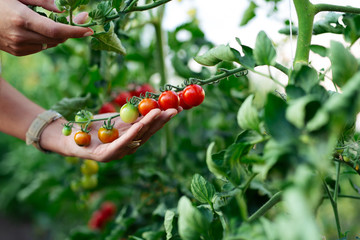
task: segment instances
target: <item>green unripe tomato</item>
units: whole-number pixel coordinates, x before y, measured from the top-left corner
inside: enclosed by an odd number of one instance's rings
[[[120,116],[123,122],[128,123],[133,123],[139,116],[139,112],[137,107],[132,104],[128,102],[129,103],[127,103],[121,107],[120,112]]]
[[[77,157],[65,157],[65,159],[67,163],[75,165],[75,164],[79,163],[80,159]]]
[[[90,111],[86,110],[80,110],[80,111],[76,113],[75,118],[75,122],[83,122],[85,123],[80,123],[78,124],[84,128],[89,120],[93,119],[93,115]],[[89,126],[92,124],[90,123],[88,126]]]
[[[349,162],[350,160],[350,158],[346,156],[343,156],[343,160],[346,162]]]
[[[80,182],[76,180],[72,180],[70,183],[70,187],[73,192],[78,192],[80,190],[81,186]]]
[[[85,189],[87,190],[92,189],[96,187],[98,183],[98,176],[96,175],[83,175],[81,179],[81,186]]]
[[[81,166],[81,171],[83,175],[89,175],[87,176],[93,175],[97,173],[98,173],[99,167],[98,163],[96,161],[90,160],[84,160],[84,161]]]
[[[64,136],[68,136],[71,135],[72,131],[72,130],[71,126],[65,125],[64,126],[62,130],[62,132]]]

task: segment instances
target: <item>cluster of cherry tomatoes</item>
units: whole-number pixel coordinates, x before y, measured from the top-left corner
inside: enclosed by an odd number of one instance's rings
[[[99,230],[103,229],[106,225],[106,223],[107,223],[113,219],[115,215],[117,210],[116,206],[113,202],[107,201],[102,204],[99,209],[94,212],[93,213],[88,223],[89,228],[93,230]]]
[[[138,86],[132,91],[125,91],[121,92],[114,98],[113,102],[107,102],[100,108],[99,113],[117,112],[115,106],[120,107],[119,115],[116,115],[106,121],[102,120],[104,124],[98,131],[98,138],[103,143],[110,143],[119,137],[119,133],[118,131],[111,122],[111,119],[118,116],[126,123],[134,123],[140,115],[144,116],[154,109],[166,110],[171,108],[178,109],[179,106],[186,110],[190,109],[201,104],[205,97],[205,93],[201,85],[193,84],[186,86],[183,90],[178,93],[172,90],[167,90],[159,94],[154,93],[154,89],[148,84],[143,84],[145,85]],[[70,122],[63,127],[63,135],[68,136],[71,134],[72,124],[76,123],[81,126],[81,130],[74,134],[75,143],[79,146],[89,146],[91,142],[91,136],[89,133],[89,128],[93,121],[100,121],[100,119],[93,120],[93,114],[86,110],[81,110],[76,114],[74,122]]]
[[[80,179],[71,181],[70,185],[71,189],[75,192],[79,192],[82,189],[87,190],[94,189],[98,184],[98,176],[97,174],[99,170],[99,166],[97,162],[92,160],[83,160],[82,164],[81,164],[80,168],[82,175]]]

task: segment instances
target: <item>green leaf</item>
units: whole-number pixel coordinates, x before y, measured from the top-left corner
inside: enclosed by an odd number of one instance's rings
[[[304,91],[308,93],[315,86],[319,84],[319,78],[316,70],[311,67],[307,65],[301,65],[295,69],[292,73],[290,77],[290,83],[298,87],[301,87]]]
[[[84,97],[68,98],[64,98],[59,102],[52,106],[51,109],[56,111],[58,112],[67,119],[73,119],[75,113],[80,109],[82,109],[89,105],[90,101],[91,103],[91,97],[89,93],[88,95]]]
[[[240,25],[240,26],[244,26],[245,25],[252,19],[256,16],[255,11],[258,6],[253,2],[255,1],[251,1],[248,7],[245,11],[242,18]]]
[[[89,18],[90,16],[98,25],[102,25],[105,23],[106,19],[107,16],[112,12],[113,8],[112,3],[109,1],[103,1],[98,4],[96,9],[92,10],[89,14]]]
[[[342,14],[331,12],[329,12],[325,17],[325,18],[318,21],[314,23],[313,30],[313,34],[316,35],[326,33],[342,34],[344,30],[344,29],[343,25],[339,23],[338,19],[342,16]]]
[[[228,45],[220,45],[216,47],[211,49],[204,54],[200,56],[197,56],[193,59],[197,62],[202,65],[209,66],[213,66],[223,61],[227,61],[232,62],[237,60],[235,56],[233,51],[237,51],[229,47]]]
[[[123,2],[123,0],[112,0],[112,7],[119,11],[121,6]]]
[[[321,106],[320,102],[315,98],[312,96],[308,95],[306,96],[289,102],[289,106],[286,111],[286,117],[289,122],[293,124],[297,127],[299,128],[303,128],[307,122],[311,120],[315,115]]]
[[[311,45],[310,48],[311,51],[323,57],[326,57],[327,55],[327,48],[323,46],[319,45]]]
[[[333,80],[339,87],[343,87],[350,78],[357,72],[358,68],[357,60],[356,59],[341,43],[333,41],[331,41],[330,48],[330,59],[332,64],[332,68]]]
[[[253,145],[266,140],[266,138],[262,136],[262,135],[255,131],[250,130],[246,130],[242,132],[237,136],[235,143],[244,143]]]
[[[178,226],[179,234],[183,240],[198,240],[202,238],[208,239],[208,232],[210,225],[208,218],[203,215],[198,209],[192,206],[191,201],[186,197],[184,196],[179,199],[178,208],[179,215]]]
[[[344,32],[345,40],[350,43],[353,44],[360,38],[360,17],[359,15],[349,14],[347,15],[345,15],[342,20],[346,27]]]
[[[246,99],[241,106],[238,112],[237,117],[237,121],[240,127],[245,130],[254,130],[259,132],[260,126],[259,128],[260,122],[257,109],[253,106],[253,101],[254,95],[249,95]]]
[[[122,55],[126,55],[126,50],[123,46],[120,40],[114,31],[114,23],[110,22],[110,27],[108,31],[104,32],[102,32],[92,35],[93,37],[91,41],[91,48],[95,50],[101,50],[112,51],[118,53]]]
[[[164,226],[166,234],[166,240],[168,240],[172,238],[173,237],[172,233],[173,229],[173,225],[175,217],[175,212],[173,211],[167,210],[165,214],[164,222]]]
[[[235,50],[233,51],[239,63],[243,66],[247,68],[252,69],[254,68],[256,64],[253,54],[253,49],[247,46],[242,44],[239,38],[236,38],[236,40],[241,47],[244,54],[243,56],[237,51]]]
[[[265,107],[265,119],[264,119],[266,126],[267,130],[277,141],[284,142],[289,142],[294,140],[298,138],[299,132],[294,125],[287,121],[286,116],[286,112],[287,104],[281,99],[273,94],[269,94],[267,100]]]
[[[257,35],[257,38],[255,44],[255,48],[253,51],[254,57],[258,65],[274,65],[276,60],[276,51],[271,41],[263,30]]]
[[[193,195],[198,201],[202,203],[206,203],[211,204],[211,201],[216,191],[214,186],[199,174],[195,174],[193,177],[191,184],[191,190],[193,194]]]
[[[225,152],[221,152],[216,154],[212,154],[213,150],[215,146],[215,142],[212,142],[209,146],[206,153],[206,160],[207,166],[210,172],[211,172],[218,178],[223,178],[227,176],[226,172],[226,168],[224,165],[224,156]]]

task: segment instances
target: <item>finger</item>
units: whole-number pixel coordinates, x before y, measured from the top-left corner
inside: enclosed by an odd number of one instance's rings
[[[21,47],[17,46],[11,47],[10,45],[11,50],[9,53],[16,56],[24,56],[32,54],[45,50],[42,44],[28,44],[26,45],[22,45]],[[46,49],[51,48],[56,46],[59,44],[48,44]]]
[[[37,32],[44,36],[51,38],[63,39],[74,38],[79,38],[89,36],[93,34],[93,30],[90,28],[81,27],[73,26],[55,22],[50,19],[40,15],[32,11],[27,13],[26,19],[27,19],[25,25],[27,29]]]
[[[27,44],[34,44],[41,45],[42,43],[51,44],[58,44],[62,43],[67,39],[55,38],[49,38],[35,32],[31,31],[24,31],[24,33],[19,36],[16,40],[16,44],[20,45]]]
[[[136,136],[143,127],[143,124],[139,122],[140,123],[136,123],[129,128],[127,132],[126,132],[120,137],[111,143],[112,147],[111,151],[121,151],[121,148],[126,146],[131,143]]]
[[[86,22],[88,19],[88,13],[86,12],[82,12],[80,13],[75,16],[73,22],[74,20],[74,23],[78,24],[82,24],[86,23]]]
[[[177,110],[175,109],[169,109],[165,111],[162,111],[160,115],[155,119],[150,119],[150,122],[149,120],[144,118],[140,122],[144,124],[143,128],[136,137],[135,140],[140,139],[143,141],[141,142],[146,142],[153,134],[159,130],[173,117],[177,114]]]
[[[20,2],[25,3],[23,4],[30,5],[39,6],[44,8],[50,11],[59,12],[61,12],[57,7],[54,2],[54,0],[20,0]]]

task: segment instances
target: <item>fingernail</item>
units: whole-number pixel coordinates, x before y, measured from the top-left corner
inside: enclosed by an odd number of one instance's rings
[[[87,32],[82,36],[85,37],[93,35],[93,31],[89,31]]]

